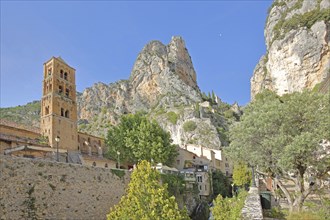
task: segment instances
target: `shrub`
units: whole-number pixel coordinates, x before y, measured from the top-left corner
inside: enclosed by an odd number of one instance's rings
[[[111,169],[111,173],[115,175],[120,178],[121,178],[125,175],[125,171],[117,169]]]
[[[183,124],[183,128],[185,132],[189,132],[194,131],[197,127],[196,123],[193,121],[188,121]]]
[[[219,193],[218,197],[214,201],[214,207],[211,208],[212,213],[214,217],[214,219],[220,220],[237,219],[241,219],[241,211],[244,205],[245,200],[247,196],[247,192],[243,190],[244,191],[240,191],[237,197],[229,198],[223,198]]]
[[[177,123],[178,117],[178,115],[174,112],[172,111],[167,113],[167,118],[171,123],[175,125]]]

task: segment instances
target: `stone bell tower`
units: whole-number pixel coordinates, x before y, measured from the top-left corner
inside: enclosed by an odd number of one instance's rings
[[[66,149],[69,151],[74,151],[78,149],[77,134],[77,109],[76,96],[75,73],[75,69],[71,67],[60,57],[53,57],[45,63],[44,62],[43,87],[41,105],[41,122],[40,128],[43,135],[48,137],[50,146],[57,147],[56,137],[59,137],[58,148],[62,149]]]

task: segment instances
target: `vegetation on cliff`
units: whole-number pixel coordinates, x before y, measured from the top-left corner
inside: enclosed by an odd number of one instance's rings
[[[161,176],[159,172],[153,169],[148,161],[141,161],[131,175],[131,180],[128,186],[127,194],[121,198],[120,202],[112,208],[107,216],[107,220],[131,219],[135,220],[146,219],[154,220],[161,219],[172,219],[178,220],[189,219],[186,209],[180,210],[175,200],[174,196],[170,196],[167,190],[167,184],[160,185]]]
[[[25,105],[13,107],[4,108],[0,108],[0,118],[22,124],[31,126],[39,127],[40,119],[40,109],[41,111],[40,101],[35,101],[28,103]]]
[[[285,95],[281,97],[270,91],[266,91],[257,95],[255,100],[246,107],[240,123],[237,123],[230,131],[231,144],[228,150],[232,157],[236,159],[240,159],[252,165],[258,166],[258,172],[275,179],[283,194],[287,199],[291,210],[301,210],[305,200],[309,194],[322,186],[322,179],[328,176],[330,160],[329,154],[325,154],[329,146],[323,143],[326,140],[330,140],[329,126],[330,122],[329,105],[329,93],[325,95],[313,92],[307,91]],[[283,183],[286,181],[292,181],[296,188],[295,192],[290,192]]]

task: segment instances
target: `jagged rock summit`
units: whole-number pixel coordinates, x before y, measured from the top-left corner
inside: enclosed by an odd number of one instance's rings
[[[329,39],[330,21],[330,0],[275,0],[270,9],[264,32],[267,46],[267,52],[260,60],[255,68],[253,76],[251,79],[251,98],[264,89],[270,89],[280,95],[297,91],[301,91],[305,88],[311,89],[316,85],[326,80],[329,80],[330,58]]]
[[[112,123],[116,123],[120,115],[140,111],[144,111],[148,112],[152,109],[158,108],[192,104],[201,101],[201,94],[196,81],[196,74],[189,54],[184,41],[181,37],[172,37],[169,44],[165,45],[158,41],[152,41],[145,46],[139,54],[132,69],[131,74],[128,80],[122,80],[108,85],[103,83],[96,83],[91,87],[86,89],[82,94],[77,96],[78,102],[78,117],[81,123],[93,120],[101,112],[105,113],[104,119],[108,119]]]

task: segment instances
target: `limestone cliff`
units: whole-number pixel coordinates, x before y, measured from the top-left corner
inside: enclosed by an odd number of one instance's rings
[[[165,130],[169,131],[175,144],[183,145],[189,143],[202,144],[209,147],[218,148],[227,142],[225,133],[228,129],[227,121],[224,116],[224,111],[231,111],[229,106],[222,103],[218,97],[215,101],[210,97],[203,98],[196,81],[196,73],[193,66],[192,61],[184,42],[181,37],[173,37],[169,44],[165,45],[158,41],[152,41],[145,46],[139,54],[131,72],[130,79],[108,84],[97,83],[77,96],[79,125],[80,130],[97,135],[105,135],[109,124],[116,124],[121,115],[141,111],[145,112],[150,118],[156,119]],[[195,124],[194,129],[183,129],[188,120],[190,124]],[[199,106],[206,99],[210,99],[209,106]]]
[[[275,0],[270,8],[264,33],[266,41],[267,53],[261,58],[254,71],[251,81],[251,98],[264,89],[270,89],[280,95],[297,91],[301,91],[305,88],[311,88],[329,78],[330,58],[329,42],[330,18],[330,0]]]

